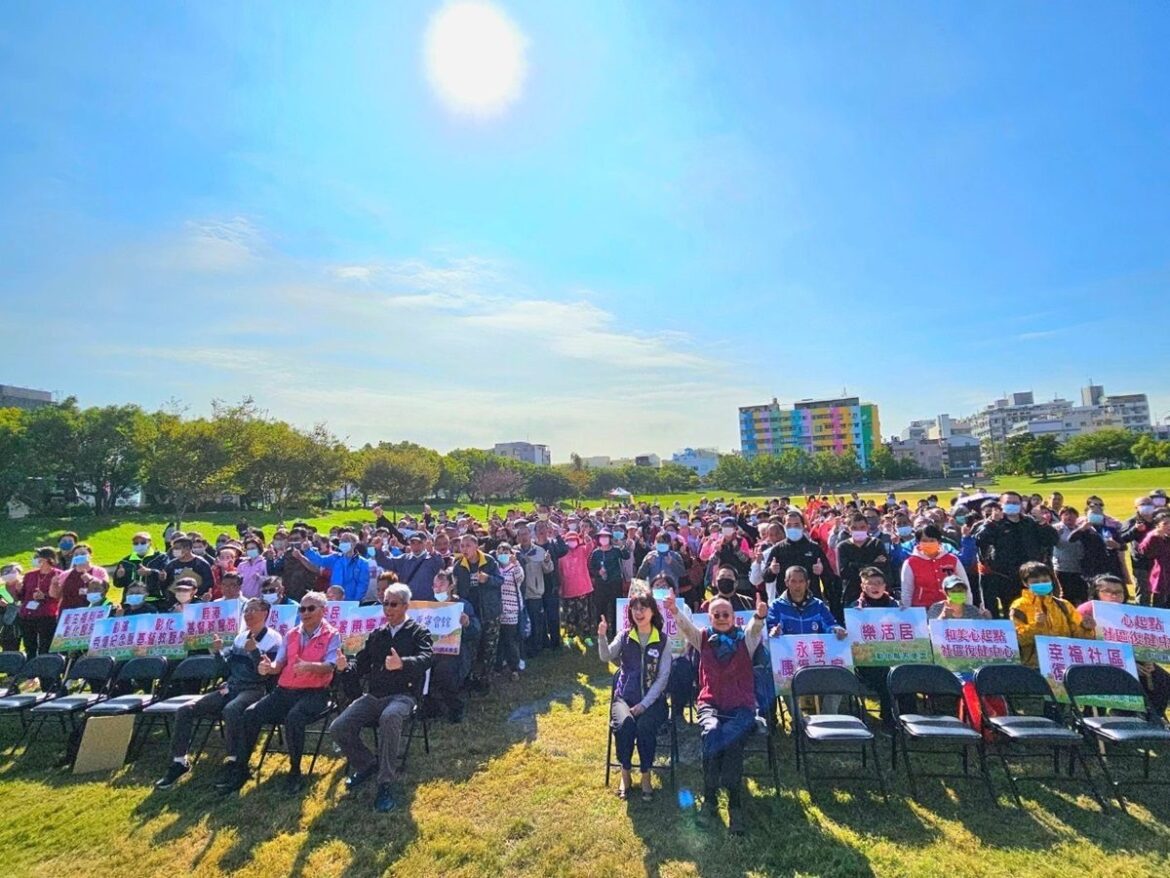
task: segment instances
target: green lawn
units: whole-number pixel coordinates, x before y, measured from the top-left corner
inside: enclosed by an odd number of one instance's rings
[[[128,509],[125,515],[103,518],[81,516],[65,519],[34,518],[12,521],[0,520],[0,563],[16,560],[26,564],[33,548],[42,545],[55,545],[57,536],[64,531],[73,530],[94,546],[97,562],[110,565],[128,553],[132,534],[144,528],[154,534],[158,546],[168,517],[163,513],[135,513]],[[1066,501],[1083,509],[1085,497],[1097,493],[1105,499],[1109,513],[1123,519],[1132,514],[1132,502],[1135,496],[1158,487],[1170,487],[1170,468],[1132,470],[1081,476],[1057,476],[1044,481],[1014,478],[987,484],[990,491],[1011,487],[1025,493],[1038,492],[1046,497],[1054,489],[1064,492]],[[184,528],[198,530],[212,540],[219,531],[235,532],[236,513],[196,514],[184,523]],[[308,513],[308,521],[320,528],[373,520],[367,509],[351,508],[324,515]],[[673,494],[642,498],[669,506],[676,502],[694,505],[702,496],[732,498],[735,492],[712,490]],[[254,524],[266,528],[270,537],[278,520],[272,513],[248,512],[248,518]],[[435,504],[434,509],[466,509],[483,519],[489,508],[481,504]],[[930,492],[906,492],[902,495],[914,501]],[[492,505],[492,511],[513,505],[531,509],[531,503]],[[749,493],[738,496],[745,498],[766,499],[772,495]],[[945,504],[953,492],[937,491]],[[884,491],[862,496],[884,499]],[[602,500],[587,500],[585,505],[599,505]],[[291,513],[285,518],[290,524],[297,516]],[[408,510],[419,515],[421,506]]]
[[[904,777],[898,774],[889,806],[863,788],[848,792],[823,785],[811,801],[794,770],[791,743],[780,740],[781,789],[749,781],[749,837],[731,840],[721,826],[705,832],[665,787],[652,804],[620,802],[603,786],[608,676],[593,654],[570,652],[536,661],[519,684],[505,683],[489,698],[472,702],[464,725],[432,724],[432,752],[412,754],[409,805],[391,816],[373,814],[370,789],[349,800],[341,785],[341,761],[325,757],[305,798],[289,801],[280,792],[281,759],[272,757],[259,784],[225,800],[211,786],[219,751],[214,749],[176,789],[162,794],[150,786],[166,765],[162,743],[150,746],[139,762],[109,777],[78,778],[47,767],[59,752],[48,741],[17,762],[0,757],[0,800],[5,804],[0,839],[6,876],[133,875],[347,876],[392,875],[427,876],[759,876],[826,875],[973,876],[1164,875],[1170,864],[1170,808],[1163,790],[1142,795],[1127,818],[1115,809],[1103,817],[1088,797],[1030,787],[1023,812],[1002,796],[994,808],[979,784],[926,781],[921,805],[908,798]],[[680,787],[693,790],[698,783],[696,730],[689,726],[682,732]],[[0,744],[12,741],[12,726],[6,726]],[[999,791],[1007,787],[993,768]]]

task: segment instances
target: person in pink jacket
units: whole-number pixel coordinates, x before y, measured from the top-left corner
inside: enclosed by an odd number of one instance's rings
[[[569,531],[557,537],[565,552],[558,562],[558,570],[561,586],[561,597],[567,635],[580,638],[589,649],[594,645],[592,630],[597,621],[592,606],[593,586],[588,567],[588,560],[594,548],[593,541],[575,531]]]
[[[1151,594],[1151,606],[1164,609],[1170,608],[1170,512],[1162,511],[1154,516],[1154,530],[1146,535],[1142,540],[1139,547],[1139,555],[1151,564],[1149,578],[1149,587]]]

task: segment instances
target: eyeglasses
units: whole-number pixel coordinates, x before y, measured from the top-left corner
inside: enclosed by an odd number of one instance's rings
[[[382,605],[385,607],[396,607],[406,605],[400,601],[384,601]]]
[[[322,609],[323,608],[313,605],[299,605],[297,612],[301,614],[307,613]]]

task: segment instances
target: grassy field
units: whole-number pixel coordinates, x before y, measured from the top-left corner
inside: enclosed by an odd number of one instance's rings
[[[220,752],[215,748],[175,790],[156,793],[150,784],[166,768],[163,744],[150,745],[139,761],[111,776],[77,777],[47,767],[59,752],[48,740],[19,760],[0,758],[0,789],[5,817],[0,826],[5,876],[143,875],[338,876],[408,875],[413,876],[787,876],[971,876],[1164,875],[1170,864],[1170,805],[1162,791],[1142,794],[1127,817],[1115,810],[1103,817],[1088,797],[1029,786],[1021,812],[1003,795],[995,808],[977,783],[924,781],[922,803],[909,799],[904,777],[898,774],[890,804],[861,787],[848,791],[821,784],[811,800],[793,769],[792,743],[780,739],[781,787],[749,781],[747,838],[730,839],[721,825],[705,831],[665,786],[652,803],[620,802],[603,786],[608,676],[594,655],[570,650],[535,662],[520,683],[504,683],[487,699],[472,701],[464,725],[432,724],[432,753],[412,753],[408,804],[394,815],[374,815],[368,788],[351,800],[343,791],[341,761],[324,757],[304,799],[286,799],[281,791],[282,760],[272,756],[261,779],[238,797],[220,798],[211,784]],[[699,785],[696,731],[690,725],[681,732],[680,790]],[[5,727],[0,746],[13,740],[12,726]],[[1002,777],[993,769],[999,792],[1007,789]]]
[[[143,528],[153,533],[158,545],[168,516],[158,513],[138,513],[128,510],[125,515],[104,518],[76,517],[65,519],[34,518],[12,521],[0,520],[0,563],[19,560],[26,565],[32,548],[43,545],[55,545],[58,534],[71,529],[93,545],[97,562],[111,564],[129,552],[131,536]],[[1039,492],[1046,497],[1055,489],[1064,493],[1066,502],[1083,509],[1086,496],[1097,494],[1105,499],[1109,513],[1123,519],[1132,514],[1132,502],[1135,496],[1158,487],[1170,487],[1170,468],[1121,471],[1097,475],[1056,476],[1044,481],[1015,478],[986,486],[992,491],[1010,487],[1025,493]],[[198,530],[211,540],[222,530],[234,534],[238,516],[234,513],[196,514],[184,523],[184,528]],[[306,520],[320,528],[373,520],[368,510],[353,508],[323,515],[310,514]],[[643,498],[668,506],[674,503],[694,504],[703,496],[733,498],[732,492],[711,490]],[[270,512],[248,512],[248,518],[255,525],[264,527],[270,536],[278,520]],[[459,504],[457,509],[465,509],[484,520],[489,509],[501,509],[513,505],[531,508],[529,503],[487,507],[481,504]],[[914,501],[930,492],[906,492],[902,495]],[[945,504],[952,494],[945,491],[936,491]],[[744,498],[766,499],[768,495],[746,494]],[[884,491],[862,496],[884,499]],[[457,508],[436,503],[435,510]],[[601,500],[586,500],[586,505],[599,505]],[[290,524],[297,516],[290,514],[286,518]],[[421,508],[411,508],[410,512],[421,513]]]

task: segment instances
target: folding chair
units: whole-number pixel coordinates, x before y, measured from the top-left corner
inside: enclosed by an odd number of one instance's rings
[[[336,702],[331,697],[324,709],[312,717],[306,725],[306,746],[310,735],[315,736],[315,743],[307,775],[311,776],[327,733],[330,720],[337,710]],[[284,745],[283,723],[268,724],[266,736],[255,775],[257,783],[259,783],[262,767],[267,756],[270,752],[287,754],[287,749]],[[274,746],[273,741],[274,737],[278,739],[279,744]]]
[[[1064,682],[1070,700],[1075,723],[1085,737],[1123,812],[1128,813],[1126,802],[1121,790],[1122,784],[1170,784],[1170,780],[1150,780],[1150,745],[1161,745],[1170,752],[1170,729],[1160,717],[1155,717],[1140,683],[1123,669],[1107,665],[1075,665],[1066,671]],[[1134,704],[1132,715],[1092,715],[1086,711],[1104,696],[1124,696]],[[1112,759],[1142,758],[1143,768],[1142,778],[1116,778],[1108,765]],[[1122,752],[1109,753],[1110,747]]]
[[[27,712],[36,706],[57,696],[66,667],[66,662],[63,656],[56,654],[41,654],[25,662],[22,654],[16,653],[22,660],[22,665],[11,675],[8,689],[0,699],[0,719],[14,716],[20,720],[21,734],[9,749],[11,753],[19,745],[27,728]],[[39,689],[20,692],[21,685],[36,680]],[[8,657],[14,653],[2,653]]]
[[[1016,664],[988,665],[977,670],[973,678],[983,717],[983,730],[989,733],[993,747],[1000,760],[1018,807],[1023,807],[1017,784],[1020,780],[1043,781],[1064,780],[1060,772],[1060,759],[1062,752],[1067,752],[1069,760],[1069,778],[1073,778],[1076,763],[1081,764],[1089,790],[1104,812],[1108,808],[1095,786],[1082,751],[1082,735],[1065,724],[1064,708],[1056,701],[1046,680],[1036,669]],[[1035,759],[1052,758],[1054,771],[1050,776],[1014,775],[1008,761],[1009,753],[1016,759]],[[987,701],[996,697],[1003,698],[1008,707],[1008,715],[991,716]],[[1037,712],[1028,712],[1038,704],[1042,709]]]
[[[135,735],[138,739],[139,753],[158,724],[162,724],[168,736],[172,734],[171,722],[179,709],[197,700],[210,691],[221,675],[222,664],[218,657],[211,655],[194,655],[183,659],[173,670],[165,681],[164,693],[189,684],[198,686],[199,691],[192,694],[175,695],[157,700],[145,706],[136,721]]]
[[[898,750],[900,745],[913,797],[918,800],[917,778],[969,778],[969,750],[975,748],[980,773],[992,801],[998,804],[986,763],[983,735],[957,717],[957,707],[962,697],[962,687],[955,674],[940,666],[927,664],[907,664],[890,668],[887,680],[890,697],[890,708],[895,727],[892,743],[891,768],[896,771]],[[959,753],[962,764],[962,774],[914,771],[911,753]],[[902,713],[899,707],[899,697],[914,696],[916,705],[925,712]]]
[[[87,709],[83,718],[120,716],[140,713],[149,705],[157,700],[161,691],[162,681],[166,678],[170,665],[165,657],[139,657],[127,661],[117,672],[110,688],[115,691],[124,688],[139,688],[139,692],[131,692],[108,698]],[[139,724],[136,717],[135,724],[127,750],[128,757],[132,759],[136,753],[136,740]]]
[[[679,759],[678,734],[678,727],[684,708],[675,704],[673,698],[664,692],[667,702],[667,720],[658,728],[655,761],[650,767],[651,774],[657,772],[661,775],[668,774],[672,790],[677,790],[676,770]],[[611,712],[606,716],[607,744],[605,786],[609,787],[612,770],[621,768],[621,764],[615,761],[614,753],[615,741],[615,732],[610,721]],[[611,684],[611,708],[616,691],[617,673],[615,672]],[[665,744],[665,756],[663,756],[663,744]]]
[[[0,678],[4,679],[6,686],[17,675],[26,662],[25,655],[18,651],[4,651],[0,653]]]
[[[404,772],[412,742],[416,736],[416,729],[421,723],[424,748],[424,752],[429,755],[429,729],[428,720],[424,708],[424,702],[429,692],[431,676],[431,669],[429,668],[425,672],[421,696],[415,700],[415,704],[405,724],[403,749],[400,758],[400,770]],[[377,730],[375,726],[375,740],[377,740]]]
[[[55,719],[59,722],[64,739],[67,743],[80,726],[76,718],[89,708],[105,699],[114,670],[115,663],[113,658],[84,656],[74,660],[70,666],[61,687],[61,693],[57,697],[45,700],[30,709],[22,743],[27,744],[25,753],[49,720]],[[78,690],[70,694],[66,694],[69,683],[78,683]]]
[[[875,736],[864,720],[864,708],[861,703],[863,689],[859,680],[848,669],[832,666],[810,666],[798,670],[792,680],[792,698],[796,757],[798,766],[802,765],[810,797],[813,792],[810,758],[813,752],[835,755],[859,754],[862,769],[866,768],[871,754],[876,775],[884,799],[888,802],[889,794],[876,750]],[[841,695],[844,700],[842,707],[850,712],[806,715],[800,707],[801,697]],[[858,780],[857,774],[817,775],[817,780]]]

